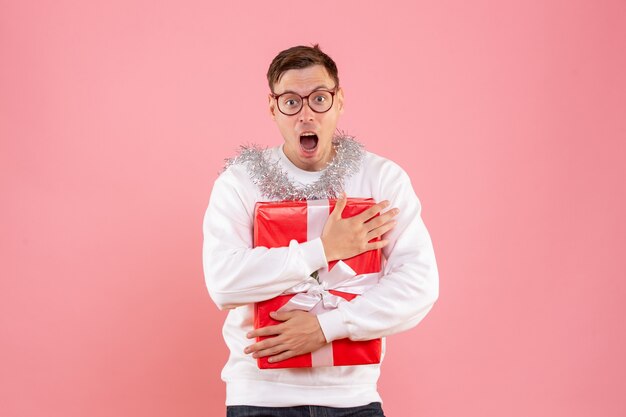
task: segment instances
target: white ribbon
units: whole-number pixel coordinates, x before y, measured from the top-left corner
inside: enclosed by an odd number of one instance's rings
[[[277,311],[286,311],[301,310],[314,312],[311,310],[322,311],[326,311],[334,309],[342,302],[346,300],[329,292],[329,290],[334,290],[358,295],[362,294],[378,282],[378,273],[366,274],[358,275],[352,268],[342,261],[338,261],[329,272],[326,268],[319,271],[319,282],[312,277],[310,277],[305,281],[283,292],[283,294],[296,294],[285,304]]]

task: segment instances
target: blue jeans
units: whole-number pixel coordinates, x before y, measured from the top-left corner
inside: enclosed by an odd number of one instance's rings
[[[339,408],[319,406],[272,407],[244,406],[227,406],[227,417],[384,417],[383,411],[379,402],[374,402],[364,406],[344,408]]]

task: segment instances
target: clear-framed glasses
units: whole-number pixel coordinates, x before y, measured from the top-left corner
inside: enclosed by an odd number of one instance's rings
[[[288,92],[277,95],[271,94],[272,97],[277,100],[278,108],[281,113],[289,116],[297,114],[303,107],[304,100],[306,100],[308,105],[313,112],[322,113],[327,112],[333,105],[337,87],[335,87],[330,91],[321,89],[313,91],[308,95],[303,97],[293,92]]]

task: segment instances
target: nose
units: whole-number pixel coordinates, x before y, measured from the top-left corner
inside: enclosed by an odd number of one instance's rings
[[[299,120],[302,121],[309,120],[313,120],[314,114],[314,113],[311,109],[308,102],[308,98],[304,100],[303,106],[299,114]]]

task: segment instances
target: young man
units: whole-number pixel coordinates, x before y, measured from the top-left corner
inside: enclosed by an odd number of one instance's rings
[[[270,89],[268,109],[284,140],[284,144],[265,150],[248,148],[230,162],[214,184],[204,222],[203,262],[207,286],[211,297],[220,309],[230,309],[222,333],[231,352],[221,378],[227,383],[227,416],[384,416],[376,386],[381,364],[303,368],[258,369],[256,358],[266,356],[272,363],[316,350],[337,339],[372,340],[412,328],[424,318],[438,297],[438,273],[431,240],[420,216],[421,205],[412,188],[408,175],[395,163],[366,151],[350,137],[335,132],[345,102],[335,63],[316,46],[296,46],[281,52],[273,60],[267,74]],[[336,309],[317,315],[302,311],[271,313],[281,324],[254,330],[253,325],[254,303],[275,297],[306,280],[314,272],[326,268],[331,261],[348,258],[381,247],[384,261],[378,283],[353,300],[340,303]],[[319,237],[299,244],[293,239],[288,246],[276,248],[252,247],[253,209],[258,201],[339,198]],[[342,219],[341,213],[346,204],[346,197],[374,198],[378,203],[358,216]],[[256,336],[274,336],[257,343]]]

